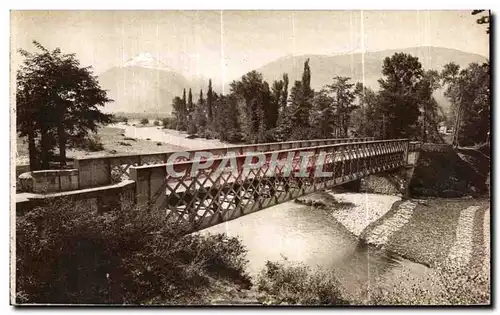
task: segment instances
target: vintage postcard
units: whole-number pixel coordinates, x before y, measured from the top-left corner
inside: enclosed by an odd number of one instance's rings
[[[304,306],[491,305],[490,265],[491,83],[489,10],[347,11],[233,11],[229,10],[77,11],[11,11],[10,16],[11,140],[12,197],[11,222],[11,305],[201,305]]]

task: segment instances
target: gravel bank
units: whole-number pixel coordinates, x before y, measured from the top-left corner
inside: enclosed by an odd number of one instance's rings
[[[339,223],[343,226],[356,237],[360,236],[367,226],[384,216],[390,210],[392,205],[402,198],[395,196],[367,193],[333,192],[323,192],[321,193],[315,193],[297,198],[296,202],[307,205],[322,208],[329,213]]]
[[[331,194],[339,203],[349,203],[353,205],[350,207],[343,207],[336,209],[332,209],[332,215],[337,221],[343,225],[352,233],[356,236],[359,237],[365,228],[386,214],[390,210],[392,205],[401,198],[397,196],[382,195],[366,193],[343,193],[339,194]]]
[[[483,266],[482,271],[483,273],[488,275],[489,277],[490,271],[490,241],[491,243],[490,234],[490,208],[488,207],[485,212],[484,214],[483,227],[483,245],[484,251]]]
[[[470,206],[461,212],[456,228],[455,237],[455,241],[452,247],[450,248],[449,253],[445,261],[445,266],[455,270],[460,270],[464,268],[469,264],[471,256],[473,243],[473,237],[474,219],[476,211],[481,207],[478,206]]]
[[[365,241],[369,244],[380,246],[385,245],[391,236],[402,228],[408,223],[412,216],[414,210],[417,204],[411,201],[406,201],[399,204],[397,210],[394,215],[389,218],[385,220],[379,225],[374,228],[368,233],[365,236]]]
[[[387,240],[384,246],[387,249],[413,261],[433,267],[442,264],[448,259],[452,249],[455,245],[454,251],[463,251],[463,246],[472,245],[464,255],[470,256],[467,261],[471,262],[477,260],[482,261],[483,252],[482,247],[486,240],[482,241],[483,221],[475,219],[479,213],[477,208],[473,213],[462,214],[462,223],[459,223],[462,212],[470,207],[479,207],[482,212],[489,206],[489,200],[461,199],[444,199],[438,198],[418,202],[408,223],[398,231],[392,234]],[[392,209],[382,220],[388,220],[393,213]],[[375,227],[370,226],[363,235],[371,235],[370,231]],[[475,250],[474,247],[479,241],[481,250]],[[463,231],[464,226],[471,226],[469,231]],[[461,226],[457,233],[457,227]],[[464,241],[470,237],[470,241]]]

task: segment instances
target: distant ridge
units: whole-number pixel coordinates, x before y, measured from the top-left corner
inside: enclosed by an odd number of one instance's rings
[[[333,55],[304,55],[296,56],[288,55],[266,64],[256,70],[262,73],[265,79],[270,83],[274,80],[281,78],[283,73],[288,73],[290,81],[290,89],[295,80],[300,80],[305,60],[309,58],[311,70],[311,86],[317,90],[326,84],[330,84],[334,76],[344,76],[351,77],[353,82],[364,82],[368,86],[378,90],[377,80],[381,77],[383,59],[397,52],[408,53],[419,58],[425,69],[440,70],[447,63],[452,61],[459,64],[462,68],[473,62],[483,62],[488,59],[484,56],[442,47],[424,46],[369,52],[364,53],[364,76],[362,70],[363,57],[362,53],[353,53]],[[165,65],[151,54],[146,52],[126,61],[123,65],[112,68],[99,75],[99,81],[104,89],[109,90],[109,96],[116,101],[106,105],[105,112],[146,113],[168,115],[172,113],[172,99],[176,96],[181,96],[184,88],[192,88],[193,100],[197,101],[200,88],[206,92],[209,79],[193,77],[187,78]],[[443,95],[443,91],[437,91],[435,95],[438,102],[444,110],[448,109],[449,103]],[[220,87],[214,83],[214,90],[219,91]]]
[[[352,54],[328,55],[317,55],[313,54],[296,56],[288,56],[280,58],[261,67],[256,70],[262,73],[265,79],[271,81],[280,78],[283,73],[288,73],[291,82],[300,79],[302,74],[304,61],[310,58],[310,65],[312,74],[311,79],[311,84],[313,88],[317,89],[330,82],[334,76],[345,76],[350,77],[355,81],[363,81],[362,65],[363,59],[363,54],[359,53]],[[453,49],[429,46],[424,46],[420,47],[413,47],[402,49],[394,49],[364,53],[364,78],[367,85],[373,88],[378,88],[377,80],[381,77],[383,59],[392,55],[397,52],[403,52],[418,57],[424,68],[439,70],[447,63],[452,61],[465,68],[469,63],[476,62],[483,62],[488,59],[481,55],[469,53]]]
[[[488,59],[484,56],[447,48],[430,46],[423,46],[421,47],[413,47],[401,49],[394,49],[364,53],[364,76],[363,73],[363,55],[359,53],[332,55],[317,55],[313,54],[296,56],[288,56],[280,58],[261,67],[255,70],[262,73],[265,80],[271,82],[282,77],[282,73],[288,73],[291,87],[295,80],[300,80],[302,74],[304,61],[310,58],[311,76],[311,86],[317,90],[327,84],[331,83],[334,76],[342,76],[351,77],[353,82],[365,82],[366,85],[376,90],[379,88],[378,79],[381,78],[381,74],[383,59],[392,55],[397,52],[401,52],[417,56],[425,69],[434,69],[440,71],[444,65],[450,62],[455,62],[462,68],[467,67],[469,63],[477,62],[482,63]],[[442,90],[435,93],[436,99],[445,111],[448,110],[449,102],[444,96]]]

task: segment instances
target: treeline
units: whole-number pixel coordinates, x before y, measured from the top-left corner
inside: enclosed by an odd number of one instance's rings
[[[378,92],[353,81],[348,77],[333,76],[332,82],[315,91],[311,87],[311,72],[309,60],[305,61],[301,80],[296,80],[291,87],[287,74],[269,84],[258,71],[252,71],[230,84],[230,92],[226,95],[220,95],[213,91],[210,79],[206,95],[200,90],[198,100],[194,100],[191,89],[173,100],[174,119],[168,121],[167,127],[186,131],[193,136],[220,139],[224,141],[255,143],[322,138],[358,136],[368,136],[380,139],[406,138],[428,142],[444,142],[438,131],[439,124],[449,119],[457,132],[455,137],[461,146],[485,142],[488,136],[490,107],[489,64],[470,64],[468,68],[460,70],[459,65],[448,63],[440,73],[434,70],[425,70],[417,58],[408,54],[398,53],[384,59]],[[440,110],[433,94],[438,88],[445,88],[445,94],[452,104],[452,114],[449,118]]]

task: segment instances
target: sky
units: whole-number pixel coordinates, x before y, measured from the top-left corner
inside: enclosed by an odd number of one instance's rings
[[[414,11],[11,11],[11,59],[12,69],[16,69],[21,57],[15,51],[20,48],[35,51],[31,41],[36,40],[49,49],[60,47],[64,53],[75,53],[83,65],[92,65],[97,75],[142,53],[148,53],[159,60],[187,77],[196,76],[213,79],[215,83],[227,82],[278,58],[291,55],[315,54],[330,55],[422,46],[439,46],[489,56],[489,39],[484,26],[476,24],[476,16],[472,16],[470,11]]]

